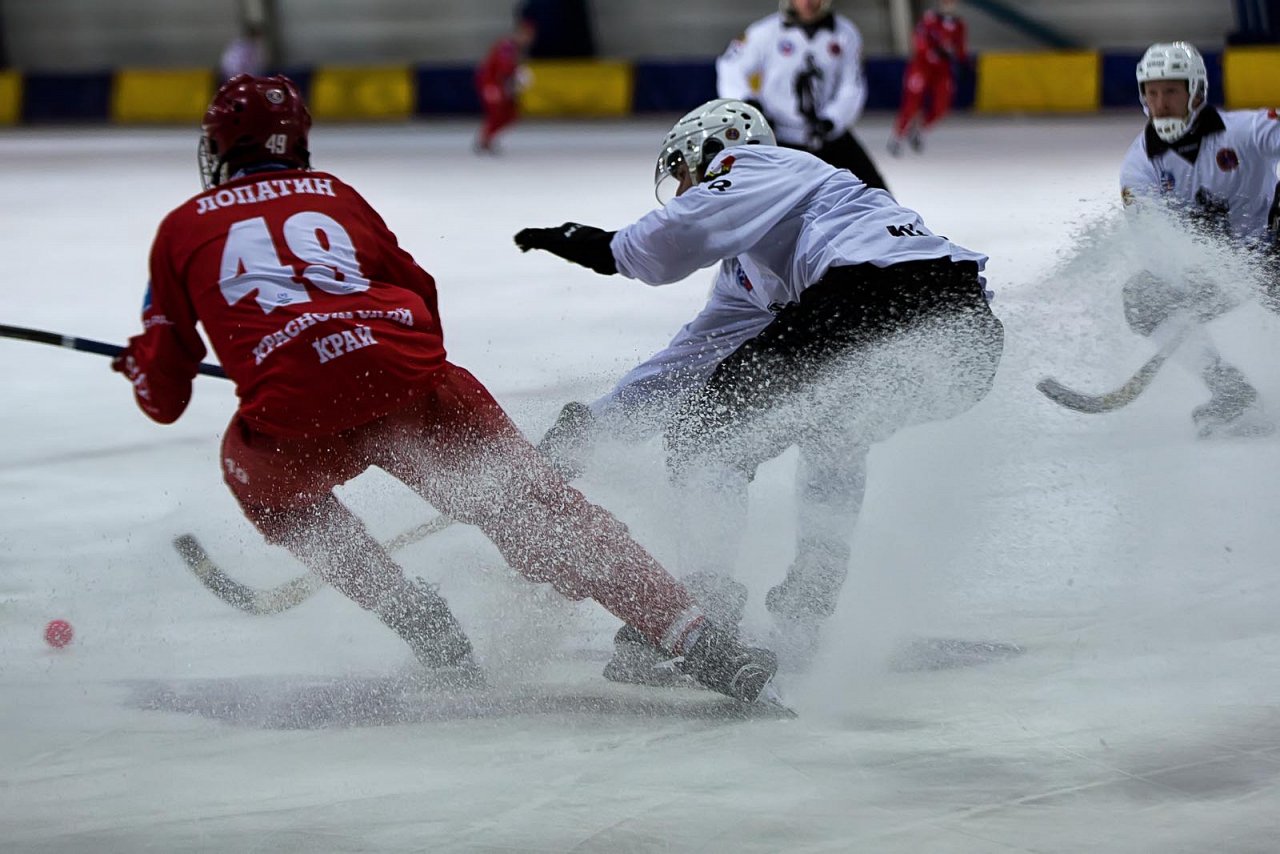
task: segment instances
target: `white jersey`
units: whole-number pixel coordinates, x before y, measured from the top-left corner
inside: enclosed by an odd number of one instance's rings
[[[975,262],[981,270],[988,258],[932,233],[916,212],[898,205],[888,193],[865,185],[846,170],[838,170],[806,152],[772,146],[736,146],[714,157],[703,182],[615,234],[610,246],[620,274],[656,285],[679,281],[696,270],[720,262],[716,282],[706,307],[665,349],[627,374],[614,390],[591,406],[597,415],[649,405],[651,399],[671,397],[699,387],[725,357],[769,325],[775,314],[823,277],[831,267],[870,264],[882,268],[905,262],[944,258]]]
[[[1220,111],[1206,106],[1189,134],[1171,145],[1159,139],[1149,125],[1128,149],[1121,171],[1122,196],[1127,206],[1143,198],[1163,200],[1203,224],[1221,228],[1233,238],[1252,246],[1267,246],[1275,239],[1270,224],[1276,212],[1277,196],[1276,164],[1280,159],[1280,122],[1276,111]]]
[[[779,12],[754,23],[728,47],[716,62],[718,97],[758,101],[780,142],[810,147],[814,143],[811,117],[830,120],[835,129],[827,136],[838,136],[849,130],[860,117],[868,95],[862,67],[862,37],[857,27],[846,17],[834,13],[809,26],[790,22]],[[752,90],[752,78],[759,78],[759,92]]]
[[[612,434],[642,436],[664,423],[686,395],[704,384],[721,361],[773,322],[774,315],[749,301],[741,284],[745,276],[738,261],[731,259],[721,263],[709,300],[696,317],[682,328],[666,347],[624,375],[610,392],[589,405],[593,413]]]

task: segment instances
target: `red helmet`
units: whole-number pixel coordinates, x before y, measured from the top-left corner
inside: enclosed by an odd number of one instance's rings
[[[203,119],[200,152],[202,179],[206,189],[221,183],[241,168],[260,163],[280,163],[296,168],[309,168],[308,134],[311,124],[311,117],[294,83],[284,76],[260,77],[241,73],[224,83],[215,95]]]

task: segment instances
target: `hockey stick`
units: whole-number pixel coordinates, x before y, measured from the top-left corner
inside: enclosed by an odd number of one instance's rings
[[[78,351],[113,357],[120,355],[126,348],[109,343],[23,327],[0,324],[0,337],[59,346]],[[221,366],[208,363],[201,363],[196,371],[200,374],[226,379],[227,375]]]
[[[173,545],[189,568],[206,588],[227,604],[253,615],[269,615],[283,612],[297,606],[324,587],[326,582],[309,571],[276,587],[267,589],[255,589],[236,581],[215,564],[193,534],[183,534],[175,539]],[[454,522],[451,518],[442,514],[429,521],[402,533],[383,545],[391,553],[419,541],[450,526]]]
[[[1051,400],[1066,408],[1079,412],[1093,414],[1110,412],[1126,406],[1143,393],[1153,380],[1159,370],[1187,338],[1192,330],[1190,322],[1168,338],[1154,355],[1144,363],[1134,375],[1121,386],[1111,391],[1095,395],[1073,390],[1051,377],[1046,377],[1037,383],[1036,388]]]

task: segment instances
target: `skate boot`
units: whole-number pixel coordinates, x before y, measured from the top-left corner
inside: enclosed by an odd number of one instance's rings
[[[908,137],[908,143],[915,154],[922,153],[924,146],[923,136],[920,130],[917,128],[912,130]]]
[[[537,444],[537,449],[557,472],[567,479],[573,479],[581,475],[585,467],[585,456],[595,418],[587,406],[578,402],[571,402],[564,405],[555,423]]]
[[[771,683],[777,669],[776,656],[768,649],[743,646],[734,635],[708,622],[701,631],[693,645],[685,654],[678,667],[702,685],[714,691],[747,703],[753,703],[759,700],[777,702]]]
[[[384,597],[373,611],[408,644],[421,664],[432,672],[432,679],[441,679],[451,684],[470,685],[483,683],[483,676],[474,659],[471,644],[464,631],[452,614],[447,604],[434,587],[419,579],[406,579],[404,586]]]
[[[611,681],[661,687],[687,683],[688,677],[674,667],[674,657],[649,641],[637,629],[625,624],[614,637],[615,653],[602,674]],[[726,576],[710,572],[701,572],[686,577],[683,582],[710,620],[735,636],[747,602],[747,591],[744,585]]]
[[[638,630],[629,625],[624,625],[614,637],[615,653],[604,669],[603,676],[610,681],[659,687],[667,687],[689,683],[689,677],[675,667],[677,658],[648,641]]]
[[[886,147],[889,154],[894,157],[900,157],[902,152],[902,139],[896,135],[890,137]]]
[[[1238,369],[1219,361],[1205,371],[1204,377],[1210,387],[1212,394],[1210,401],[1193,409],[1192,418],[1200,438],[1262,436],[1274,432],[1275,424],[1266,415],[1257,399],[1257,392]]]
[[[840,590],[846,577],[850,550],[843,544],[809,544],[801,545],[800,555],[788,570],[786,577],[782,583],[770,589],[766,595],[766,608],[774,618],[775,626],[774,643],[783,667],[788,670],[804,670],[816,655],[822,622],[834,612]]]

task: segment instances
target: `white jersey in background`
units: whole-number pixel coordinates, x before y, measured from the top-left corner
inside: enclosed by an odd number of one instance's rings
[[[838,136],[849,130],[861,116],[868,95],[862,68],[862,37],[857,27],[846,17],[834,13],[813,24],[790,23],[782,13],[775,13],[753,24],[726,49],[716,62],[718,97],[758,101],[780,142],[809,147],[813,142],[812,116],[831,121],[833,128],[828,137]],[[760,91],[753,91],[752,78],[759,76]]]
[[[1127,206],[1143,198],[1161,199],[1210,227],[1220,224],[1228,235],[1256,248],[1268,245],[1276,239],[1271,223],[1277,207],[1277,163],[1280,159],[1280,121],[1275,110],[1221,111],[1205,106],[1193,130],[1172,144],[1161,141],[1149,124],[1127,151],[1121,170],[1122,196]]]
[[[628,373],[609,394],[590,405],[598,418],[618,414],[633,419],[641,409],[651,408],[657,418],[678,396],[700,386],[726,356],[767,327],[777,312],[822,278],[831,267],[869,264],[883,268],[905,262],[944,258],[976,262],[981,270],[988,258],[932,233],[915,211],[899,206],[887,192],[868,187],[846,170],[838,170],[807,152],[770,146],[736,146],[714,158],[704,181],[615,234],[610,246],[620,274],[656,285],[679,281],[696,270],[721,262],[711,296],[703,311],[676,336],[667,347]]]

